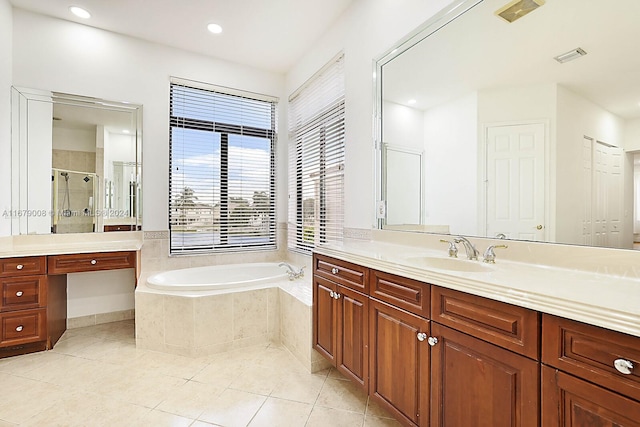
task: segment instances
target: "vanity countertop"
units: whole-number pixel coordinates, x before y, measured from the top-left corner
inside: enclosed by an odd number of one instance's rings
[[[422,257],[433,257],[448,260],[445,248],[438,250],[386,242],[352,240],[339,245],[327,245],[316,247],[316,253],[334,257],[375,269],[436,285],[508,303],[634,335],[640,337],[640,279],[575,269],[511,261],[498,258],[495,265],[488,264],[479,272],[465,272],[418,266],[410,260]],[[464,252],[461,248],[459,257],[464,258]],[[482,262],[462,260],[462,262]]]
[[[101,252],[130,251],[141,250],[143,241],[142,232],[120,232],[118,233],[94,233],[53,235],[28,235],[0,238],[0,258],[24,256],[36,256]]]

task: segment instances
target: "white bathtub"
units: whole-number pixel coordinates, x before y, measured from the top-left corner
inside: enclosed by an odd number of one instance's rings
[[[200,267],[168,271],[156,274],[147,279],[147,286],[153,289],[169,291],[194,291],[217,290],[246,287],[264,283],[275,282],[288,279],[286,266],[281,267],[276,263],[251,263],[247,264],[240,264]]]

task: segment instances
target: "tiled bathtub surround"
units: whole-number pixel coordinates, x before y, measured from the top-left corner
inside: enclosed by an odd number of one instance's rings
[[[312,350],[312,322],[311,309],[312,301],[310,277],[310,272],[306,277],[292,282],[286,281],[262,285],[257,289],[242,289],[218,291],[184,292],[160,292],[148,288],[143,277],[136,291],[136,338],[139,348],[159,351],[186,356],[197,357],[265,343],[282,343],[309,371],[314,372],[327,366],[327,362]]]

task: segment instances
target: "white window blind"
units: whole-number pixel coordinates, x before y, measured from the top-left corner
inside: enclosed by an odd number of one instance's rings
[[[324,67],[289,98],[289,131],[290,135],[289,156],[289,203],[288,246],[290,250],[308,253],[318,244],[342,241],[344,210],[344,151],[345,115],[344,56],[340,55]]]
[[[170,250],[171,254],[276,248],[275,187],[276,98],[172,78],[170,89],[170,180],[169,208]]]

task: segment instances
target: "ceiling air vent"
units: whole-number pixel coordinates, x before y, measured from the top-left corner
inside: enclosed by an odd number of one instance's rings
[[[540,7],[545,4],[545,0],[514,0],[501,8],[495,12],[496,15],[508,22],[511,23]]]

